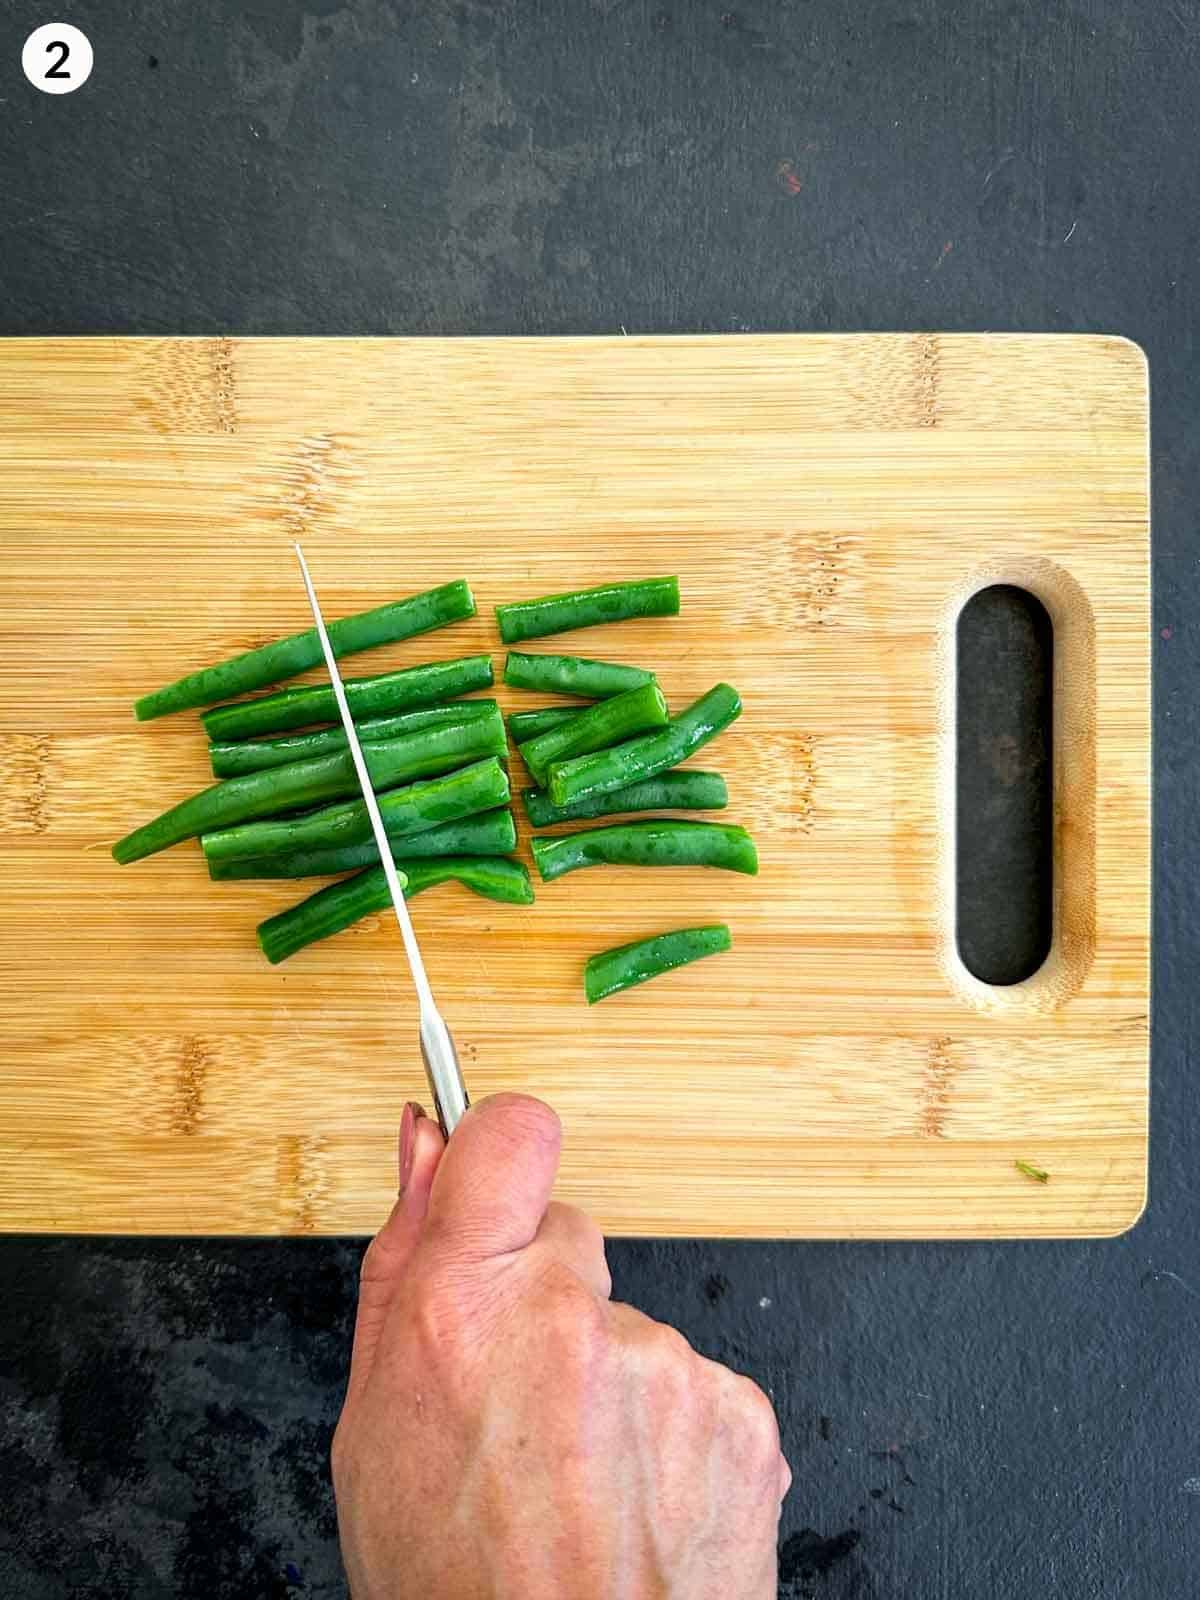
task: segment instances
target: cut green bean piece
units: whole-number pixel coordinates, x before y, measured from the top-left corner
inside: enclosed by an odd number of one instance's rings
[[[727,684],[719,684],[661,729],[608,749],[550,764],[545,786],[555,806],[568,806],[582,799],[606,793],[675,767],[727,727],[741,713],[742,705],[737,692]]]
[[[551,763],[565,760],[616,745],[651,728],[663,727],[670,721],[667,705],[656,680],[597,703],[558,727],[551,729],[519,747],[522,758],[539,785],[544,785],[547,771]]]
[[[599,953],[587,961],[584,977],[585,995],[590,1004],[707,956],[730,950],[732,942],[729,928],[723,923],[677,930],[634,942]]]
[[[187,675],[137,700],[134,710],[139,721],[213,702],[275,683],[321,664],[324,655],[314,627]],[[469,586],[463,579],[329,624],[327,632],[336,658],[433,630],[474,615],[477,608]]]
[[[555,707],[508,714],[506,719],[510,736],[516,744],[526,743],[552,728],[561,726],[583,712],[587,707],[564,708]]]
[[[337,727],[286,736],[277,739],[214,743],[209,748],[210,763],[217,777],[232,777],[346,749],[347,741],[343,728]],[[479,699],[417,709],[391,716],[355,722],[361,743],[376,742],[431,728],[451,726],[496,716],[498,708],[494,699]]]
[[[315,876],[332,876],[376,864],[380,858],[373,838],[358,844],[297,852],[288,855],[208,860],[209,876],[215,880],[291,879]],[[485,856],[505,854],[516,848],[516,828],[511,810],[495,809],[398,838],[395,845],[410,859],[446,856]]]
[[[338,848],[359,844],[373,837],[369,816],[362,799],[316,810],[300,816],[251,823],[204,833],[200,841],[208,862],[289,854],[316,849]],[[389,839],[394,839],[508,803],[509,781],[498,759],[493,757],[444,776],[392,790],[378,797],[379,808]]]
[[[653,681],[654,674],[638,667],[565,655],[509,652],[504,669],[504,682],[509,686],[542,692],[561,693],[587,699],[605,699]]]
[[[197,835],[322,803],[358,792],[359,782],[349,750],[219,782],[193,796],[121,839],[112,848],[113,859],[125,865]],[[478,722],[407,735],[395,740],[364,745],[364,754],[375,789],[384,790],[418,777],[447,770],[494,751],[498,740],[503,743],[503,722],[497,710],[493,723]]]
[[[544,791],[530,788],[523,791],[524,804],[531,825],[538,829],[558,823],[638,811],[724,809],[728,803],[727,787],[722,776],[714,772],[686,769],[663,773],[602,795],[588,797],[569,806],[556,807]]]
[[[343,680],[348,702],[354,720],[383,716],[447,700],[493,685],[492,659],[486,654],[440,662],[427,663],[379,675]],[[210,740],[233,741],[324,723],[338,723],[339,713],[332,688],[327,683],[294,687],[257,699],[218,706],[202,713],[201,719]]]
[[[350,878],[321,889],[307,899],[258,925],[259,944],[270,963],[277,964],[306,946],[334,934],[366,916],[388,909],[392,903],[382,866],[374,866]],[[527,869],[519,862],[503,857],[446,857],[441,859],[396,861],[397,871],[406,877],[405,899],[446,881],[457,881],[488,899],[522,905],[533,903],[534,895]]]
[[[549,837],[534,837],[531,841],[532,855],[543,881],[548,882],[576,869],[599,865],[678,866],[705,866],[754,875],[758,872],[757,853],[751,836],[740,826],[671,819],[660,819],[618,824],[575,833]]]
[[[676,615],[680,609],[678,578],[669,576],[618,583],[499,606],[496,615],[503,643],[512,645],[528,639],[600,624],[636,618]]]

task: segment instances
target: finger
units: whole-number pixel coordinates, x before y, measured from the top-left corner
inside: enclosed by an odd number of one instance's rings
[[[612,1290],[612,1281],[605,1255],[604,1237],[591,1218],[577,1208],[552,1201],[546,1211],[538,1231],[534,1247],[551,1255],[571,1269],[602,1299],[610,1299]]]
[[[429,1243],[461,1261],[488,1259],[522,1249],[534,1239],[545,1214],[557,1172],[561,1145],[561,1126],[555,1113],[544,1103],[526,1096],[507,1094],[491,1097],[470,1108],[457,1127],[436,1175],[429,1206]]]
[[[787,1459],[780,1455],[780,1482],[779,1495],[780,1501],[784,1500],[792,1487],[793,1475]]]
[[[407,1103],[402,1117],[398,1155],[399,1195],[386,1222],[368,1246],[360,1271],[360,1288],[347,1396],[357,1394],[367,1382],[388,1310],[421,1233],[437,1168],[445,1147],[438,1125],[426,1117],[419,1106]]]

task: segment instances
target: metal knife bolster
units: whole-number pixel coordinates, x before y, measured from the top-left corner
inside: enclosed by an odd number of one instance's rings
[[[420,1024],[420,1046],[435,1105],[435,1111],[443,1133],[447,1138],[470,1105],[462,1076],[454,1042],[439,1012],[421,1016]]]

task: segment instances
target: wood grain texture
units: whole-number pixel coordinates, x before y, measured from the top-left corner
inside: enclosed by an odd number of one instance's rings
[[[465,575],[481,601],[474,622],[354,660],[366,672],[499,646],[494,604],[616,577],[680,573],[682,617],[572,634],[568,648],[654,667],[675,706],[724,677],[742,690],[747,715],[698,761],[727,773],[733,802],[725,817],[755,829],[762,876],[596,869],[543,888],[528,912],[439,889],[413,908],[433,983],[457,1037],[472,1094],[517,1087],[548,1097],[567,1124],[561,1191],[615,1233],[962,1237],[1116,1233],[1138,1216],[1145,1191],[1148,1039],[1149,772],[1147,394],[1142,353],[1114,338],[902,335],[578,340],[23,340],[0,343],[0,666],[1,964],[0,1226],[9,1229],[263,1233],[370,1231],[394,1192],[394,1133],[403,1099],[423,1094],[412,1000],[394,930],[376,918],[274,970],[256,953],[254,923],[299,896],[295,884],[210,884],[191,846],[121,870],[106,853],[111,840],[208,778],[194,715],[134,726],[131,700],[184,670],[308,624],[288,541],[302,536],[329,617]],[[997,577],[1030,583],[1056,620],[1056,943],[1044,970],[1013,990],[986,990],[954,956],[950,895],[953,618],[966,595]],[[723,918],[734,929],[734,952],[588,1010],[580,990],[588,953],[665,927]],[[1014,1171],[1017,1156],[1052,1173],[1043,1187]],[[501,688],[506,709],[531,699]]]

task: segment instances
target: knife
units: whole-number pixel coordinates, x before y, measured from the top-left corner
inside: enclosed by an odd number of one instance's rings
[[[437,1118],[444,1135],[448,1138],[470,1104],[453,1040],[434,1000],[380,812],[355,726],[351,717],[339,668],[327,633],[308,567],[298,542],[295,549],[337,705],[380,856],[418,998],[420,1046]]]

